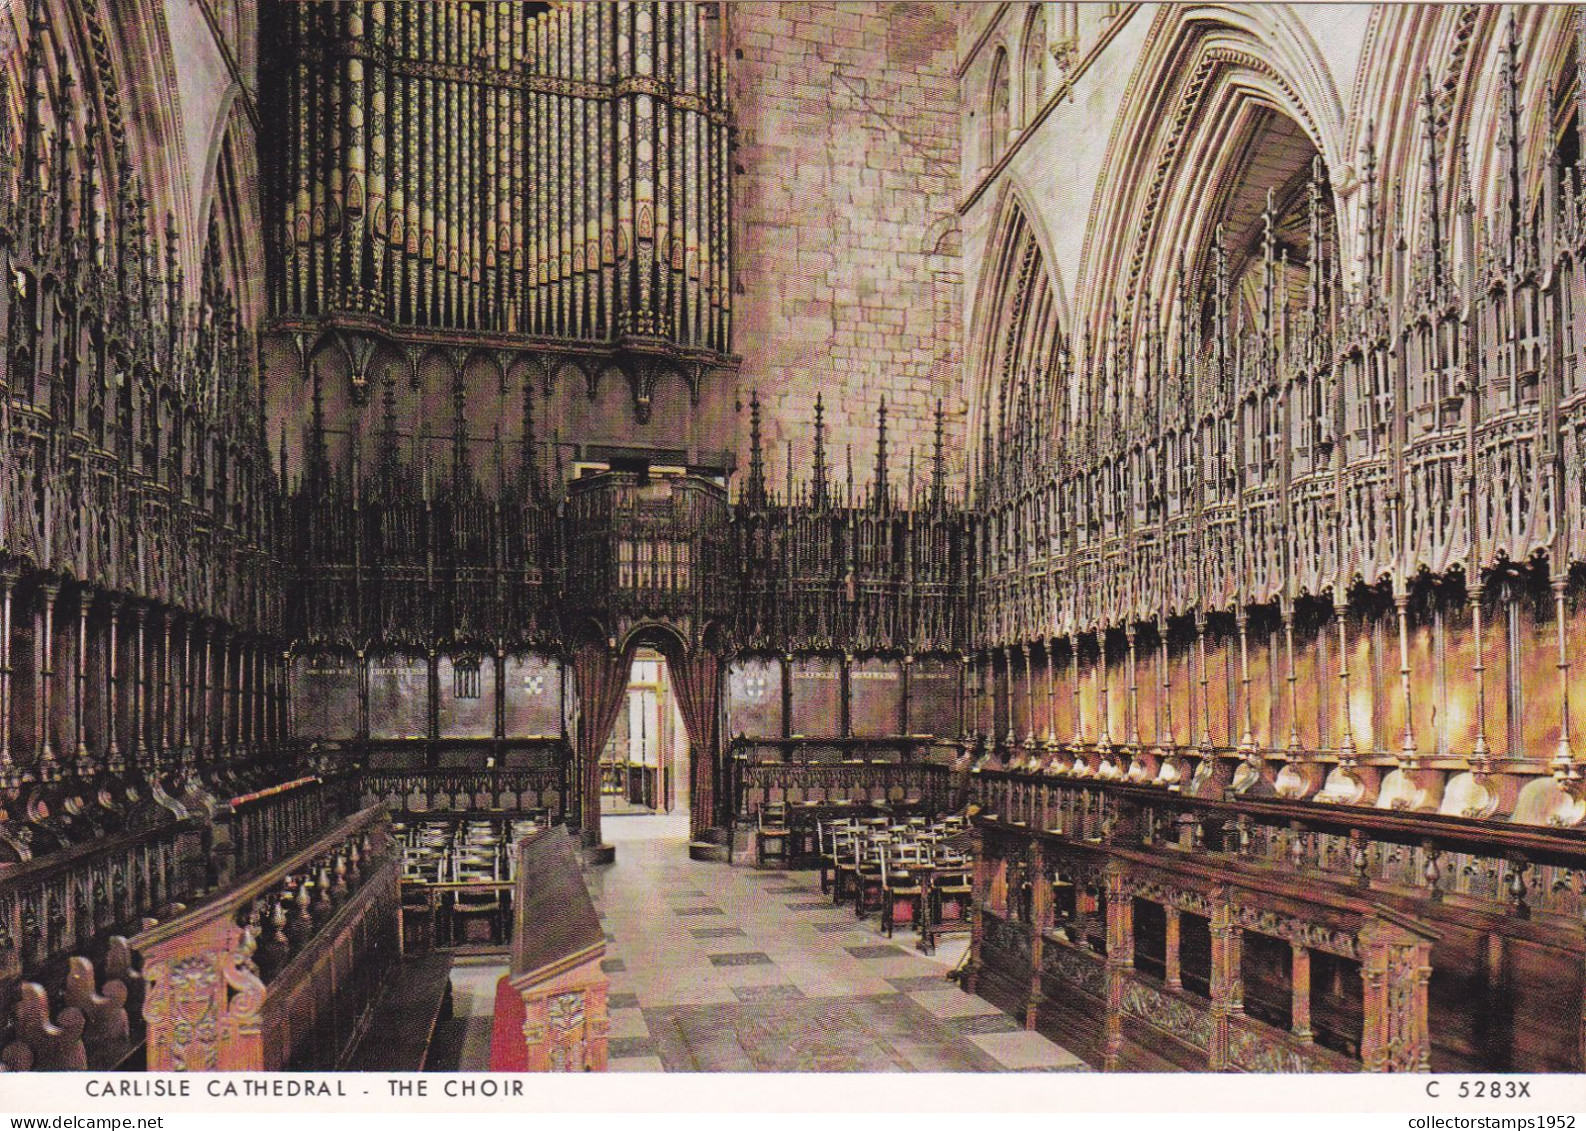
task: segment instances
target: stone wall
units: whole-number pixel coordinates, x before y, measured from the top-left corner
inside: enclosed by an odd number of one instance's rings
[[[810,470],[814,396],[824,395],[829,461],[835,482],[844,482],[850,443],[856,477],[862,485],[873,478],[877,401],[887,399],[893,489],[903,490],[910,446],[917,450],[922,478],[928,469],[935,404],[940,397],[947,411],[948,451],[956,472],[964,421],[960,367],[961,279],[957,211],[959,120],[955,22],[951,6],[915,3],[744,3],[726,5],[726,40],[738,137],[734,168],[737,220],[734,350],[742,356],[739,433],[740,467],[747,462],[749,395],[756,389],[762,405],[768,476],[782,484],[791,440],[796,477]]]

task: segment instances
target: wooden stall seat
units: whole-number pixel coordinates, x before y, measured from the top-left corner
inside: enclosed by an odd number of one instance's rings
[[[759,806],[757,813],[756,856],[757,867],[764,868],[769,860],[782,867],[786,867],[789,861],[789,847],[791,835],[787,817],[787,805],[782,802],[765,802]]]
[[[368,1028],[346,1065],[349,1071],[406,1072],[423,1071],[429,1067],[429,1058],[436,1035],[452,1016],[451,956],[441,953],[429,953],[406,959],[399,965],[373,1010]]]
[[[455,942],[465,945],[489,945],[506,942],[505,901],[502,891],[493,889],[475,890],[458,888],[452,908],[452,929]]]
[[[436,908],[430,890],[426,887],[409,884],[403,884],[401,898],[401,915],[403,948],[405,954],[421,954],[434,949],[436,942]]]
[[[882,929],[889,939],[899,926],[917,926],[920,918],[923,893],[919,857],[915,851],[886,854],[882,859],[884,899],[882,907]]]
[[[966,933],[971,929],[972,885],[972,870],[965,868],[946,868],[937,872],[930,881],[919,941],[919,949],[926,954],[934,953],[938,937],[951,933]]]
[[[855,915],[863,918],[873,911],[880,912],[884,903],[884,863],[885,845],[870,841],[856,841],[855,858],[856,868]]]

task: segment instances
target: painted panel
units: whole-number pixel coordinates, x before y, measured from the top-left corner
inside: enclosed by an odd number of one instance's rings
[[[791,729],[794,736],[815,737],[841,737],[841,685],[840,662],[834,658],[806,657],[795,661],[792,668],[792,708]]]
[[[369,672],[369,717],[370,737],[374,739],[427,738],[428,662],[418,658],[393,656],[371,658]]]
[[[438,734],[443,738],[493,738],[495,733],[496,693],[496,659],[487,655],[477,661],[477,680],[471,679],[466,668],[460,674],[451,657],[442,656],[437,663]]]
[[[505,736],[509,738],[559,737],[564,734],[562,699],[563,670],[556,660],[544,656],[529,655],[525,656],[508,656],[505,661],[504,696]]]
[[[782,667],[780,660],[763,658],[748,658],[730,665],[728,677],[728,712],[730,737],[779,738],[783,736]]]
[[[859,737],[886,737],[902,732],[902,665],[896,660],[868,659],[854,662],[850,670],[850,713],[852,734]]]
[[[294,658],[292,670],[293,735],[311,741],[342,741],[356,738],[359,721],[359,681],[356,660],[346,656],[299,656]]]
[[[910,672],[909,716],[908,733],[931,735],[938,737],[956,737],[960,733],[959,712],[959,694],[960,674],[958,661],[929,658],[915,661]]]

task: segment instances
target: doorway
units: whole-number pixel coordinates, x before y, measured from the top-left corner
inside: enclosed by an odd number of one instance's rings
[[[601,812],[603,816],[666,813],[687,809],[689,802],[688,737],[672,686],[667,663],[659,651],[642,646],[635,651],[621,711],[600,758]]]

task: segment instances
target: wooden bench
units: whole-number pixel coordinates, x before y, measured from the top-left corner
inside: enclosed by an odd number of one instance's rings
[[[373,1008],[367,1030],[344,1067],[349,1071],[424,1071],[436,1032],[451,1018],[452,1000],[450,976],[452,957],[434,952],[407,958],[398,966],[390,984]]]

